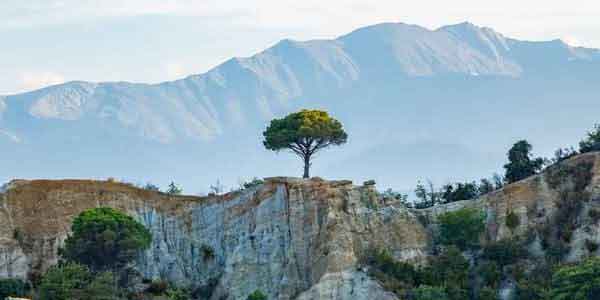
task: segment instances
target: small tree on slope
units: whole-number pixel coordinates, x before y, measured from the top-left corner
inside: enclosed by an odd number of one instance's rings
[[[543,158],[532,158],[531,152],[532,146],[525,140],[521,140],[514,144],[508,153],[509,163],[504,166],[506,170],[505,180],[509,183],[512,183],[526,178],[539,172],[543,166],[544,162]]]

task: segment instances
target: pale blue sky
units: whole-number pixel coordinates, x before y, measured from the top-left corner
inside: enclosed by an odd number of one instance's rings
[[[306,0],[302,1],[280,0],[243,1],[239,0],[160,0],[0,0],[0,95],[20,92],[70,80],[154,82],[176,79],[191,74],[201,73],[233,56],[248,56],[269,46],[284,38],[303,39],[335,37],[362,26],[388,21],[418,24],[432,29],[444,25],[466,21],[493,28],[507,36],[531,40],[546,40],[561,38],[571,44],[600,48],[600,3],[596,0],[563,1],[539,0],[470,1],[464,0],[445,1],[421,0],[417,1],[389,0],[368,1],[360,0]]]

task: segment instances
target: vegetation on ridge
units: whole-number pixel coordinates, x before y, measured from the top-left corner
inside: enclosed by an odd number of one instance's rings
[[[263,133],[264,139],[263,144],[269,150],[277,151],[284,150],[289,150],[300,157],[303,161],[304,165],[304,169],[303,178],[310,178],[309,170],[311,165],[311,159],[316,153],[325,148],[346,143],[348,135],[344,130],[341,122],[329,116],[328,112],[317,110],[302,110],[302,111],[290,114],[281,119],[274,119]]]

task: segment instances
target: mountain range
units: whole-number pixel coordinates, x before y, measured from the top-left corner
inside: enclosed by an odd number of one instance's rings
[[[575,144],[600,118],[600,50],[569,46],[561,40],[535,42],[512,39],[493,30],[466,23],[442,27],[435,30],[399,23],[385,23],[362,28],[332,40],[283,41],[249,58],[233,58],[207,72],[160,84],[143,84],[123,82],[70,82],[21,94],[0,96],[0,144],[2,148],[0,180],[16,178],[99,178],[114,177],[140,183],[151,181],[164,186],[172,180],[183,185],[187,192],[207,192],[208,185],[218,180],[231,188],[244,179],[277,175],[300,175],[301,164],[293,155],[269,153],[261,145],[262,132],[271,119],[302,108],[326,109],[343,123],[350,137],[347,145],[326,151],[314,163],[312,174],[329,178],[376,179],[381,187],[409,190],[420,179],[431,179],[436,182],[477,179],[501,170],[506,151],[518,139],[530,139],[536,153],[548,155],[557,148]]]

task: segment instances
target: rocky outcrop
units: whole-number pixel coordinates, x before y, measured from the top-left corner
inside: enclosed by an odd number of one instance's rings
[[[258,288],[272,299],[293,299],[302,294],[301,299],[323,299],[324,295],[331,295],[332,299],[344,299],[344,295],[356,294],[358,299],[372,299],[373,295],[382,295],[376,299],[391,299],[391,295],[382,291],[380,286],[356,269],[362,254],[369,248],[387,248],[399,258],[409,260],[419,260],[425,257],[429,241],[427,232],[412,213],[401,206],[382,202],[372,186],[354,186],[348,181],[303,180],[290,178],[270,178],[263,185],[249,190],[213,197],[178,197],[153,192],[114,182],[64,180],[60,181],[13,181],[6,189],[0,201],[0,277],[36,277],[57,261],[57,250],[68,234],[72,218],[85,209],[102,206],[114,207],[128,212],[150,229],[153,235],[153,245],[137,260],[136,267],[146,278],[165,278],[180,285],[203,286],[215,286],[213,299],[241,299]]]
[[[565,224],[552,224],[553,218],[557,213],[565,192],[571,193],[572,201],[578,202],[582,205],[577,212],[573,211],[570,217],[577,228],[573,231],[573,235],[569,245],[569,252],[566,257],[566,261],[577,261],[587,254],[585,240],[600,244],[600,224],[590,216],[589,212],[595,210],[600,212],[600,153],[587,153],[573,158],[551,167],[542,173],[510,185],[486,195],[476,200],[461,201],[437,206],[427,209],[413,211],[427,226],[431,232],[435,233],[437,216],[442,213],[467,207],[481,209],[486,215],[486,233],[481,242],[496,241],[516,235],[528,235],[533,241],[530,250],[541,255],[540,232],[543,226],[568,226]],[[516,214],[519,220],[519,225],[512,231],[506,224],[506,217],[509,212]],[[573,183],[579,180],[584,180],[582,194],[573,193]],[[560,208],[565,211],[571,208]]]
[[[548,224],[557,213],[566,190],[580,176],[584,176],[584,192],[576,194],[583,204],[575,216],[577,228],[573,232],[567,260],[576,260],[585,255],[585,241],[600,241],[600,228],[589,212],[600,208],[600,154],[592,153],[578,156],[537,176],[507,186],[477,200],[463,201],[422,210],[411,210],[380,197],[371,183],[355,187],[350,181],[326,181],[321,179],[269,178],[260,186],[220,196],[202,197],[175,196],[139,189],[129,185],[109,181],[59,180],[12,181],[0,193],[0,277],[35,278],[57,261],[57,250],[68,235],[72,218],[84,210],[95,207],[108,206],[126,211],[150,229],[153,235],[152,246],[135,262],[135,268],[146,278],[168,280],[179,285],[203,287],[212,291],[212,299],[243,299],[257,288],[273,299],[397,299],[394,295],[387,292],[361,268],[360,260],[369,248],[386,249],[398,259],[422,263],[430,251],[436,230],[437,216],[441,213],[466,207],[480,208],[487,214],[485,242],[494,241],[517,234],[529,234]],[[505,221],[508,212],[514,212],[519,218],[519,226],[511,232]],[[538,233],[531,244],[534,250],[540,238]]]

